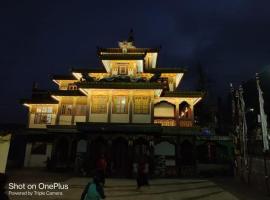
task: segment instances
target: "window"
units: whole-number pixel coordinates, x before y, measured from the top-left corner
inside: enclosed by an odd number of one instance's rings
[[[127,75],[128,74],[127,70],[127,66],[125,65],[121,65],[119,66],[118,67],[118,74],[121,75]]]
[[[183,102],[179,105],[179,114],[181,119],[190,119],[192,116],[192,112],[189,104],[185,101]]]
[[[92,96],[91,113],[102,114],[107,113],[107,105],[108,97],[103,95],[99,95],[101,96]]]
[[[68,90],[77,90],[78,89],[76,84],[71,83],[69,84],[68,85]]]
[[[52,120],[52,111],[53,111],[52,107],[38,107],[36,110],[34,121],[35,124],[51,124]]]
[[[134,99],[134,113],[137,114],[149,114],[149,97],[147,96],[135,96]]]
[[[113,99],[113,113],[118,114],[123,114],[128,113],[128,97],[126,96],[114,96]]]
[[[72,105],[70,104],[63,104],[61,108],[61,115],[72,115]]]
[[[47,150],[47,145],[46,143],[38,142],[34,142],[33,144],[32,142],[31,154],[34,154],[45,155]]]
[[[80,116],[85,116],[86,115],[87,105],[76,105],[75,115]]]

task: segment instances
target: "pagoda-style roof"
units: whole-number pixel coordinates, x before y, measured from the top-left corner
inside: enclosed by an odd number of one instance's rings
[[[50,91],[50,94],[54,96],[84,96],[86,95],[79,90],[58,90],[56,91]]]
[[[177,91],[169,92],[171,91],[167,91],[165,92],[164,92],[162,96],[165,97],[193,97],[197,98],[202,97],[204,96],[204,92],[196,91]]]
[[[144,72],[149,73],[185,73],[187,70],[184,68],[169,68],[163,67],[165,68],[155,68],[145,69]]]
[[[48,90],[40,89],[33,88],[32,91],[32,97],[30,98],[25,99],[21,99],[20,102],[22,104],[58,104],[58,101],[52,98],[49,91]]]
[[[91,89],[92,88],[117,89],[161,89],[163,88],[161,84],[160,83],[144,82],[78,82],[80,83],[75,83],[77,84],[79,88],[87,88]]]
[[[129,48],[127,49],[127,53],[147,53],[147,52],[151,53],[158,52],[160,51],[160,47],[156,48]],[[122,48],[105,48],[97,47],[97,50],[98,54],[103,53],[103,52],[106,53],[122,53]]]
[[[46,98],[42,97],[38,98],[24,99],[19,100],[21,101],[19,102],[22,104],[58,104],[58,101],[50,97]]]
[[[104,67],[100,68],[86,68],[88,69],[84,68],[72,68],[71,71],[75,73],[106,73],[106,71]]]
[[[78,80],[71,74],[67,74],[69,75],[54,75],[52,76],[52,80]]]
[[[112,54],[99,54],[99,58],[102,60],[143,60],[146,54],[144,53],[137,53],[133,54],[123,53],[116,53]]]

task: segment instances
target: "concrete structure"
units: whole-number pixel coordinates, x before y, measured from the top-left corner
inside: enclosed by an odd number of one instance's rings
[[[7,162],[9,150],[11,137],[11,134],[0,134],[0,162],[1,160],[0,165],[0,173],[5,173],[6,169]]]

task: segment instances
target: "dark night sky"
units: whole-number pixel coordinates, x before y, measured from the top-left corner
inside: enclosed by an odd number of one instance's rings
[[[33,81],[37,81],[40,88],[51,88],[54,84],[49,79],[49,75],[56,74],[65,74],[69,72],[70,67],[96,67],[100,65],[96,56],[96,46],[109,47],[116,47],[117,41],[125,39],[130,28],[134,29],[135,34],[136,46],[141,47],[155,47],[162,45],[159,61],[160,66],[174,67],[188,66],[189,72],[183,80],[185,90],[193,87],[191,82],[196,82],[195,76],[196,72],[196,64],[199,60],[207,74],[211,78],[213,85],[213,90],[221,94],[227,92],[229,82],[238,83],[243,80],[253,77],[255,72],[263,70],[270,62],[270,0],[214,0],[142,1],[75,1],[71,3],[56,1],[21,1],[11,1],[0,6],[0,56],[1,78],[0,123],[14,122],[23,123],[27,121],[26,109],[19,104],[19,99],[30,96]]]

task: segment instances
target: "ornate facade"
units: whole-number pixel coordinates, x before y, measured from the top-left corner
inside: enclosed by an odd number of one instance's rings
[[[194,107],[203,97],[203,92],[182,92],[177,89],[186,70],[178,67],[174,68],[162,68],[157,66],[157,61],[160,48],[136,48],[131,36],[127,41],[119,42],[119,48],[97,48],[97,54],[103,66],[102,68],[87,68],[83,69],[73,68],[69,75],[55,75],[51,78],[58,87],[58,91],[49,91],[33,88],[32,98],[21,100],[22,104],[29,108],[28,122],[28,136],[24,166],[44,166],[47,159],[47,165],[53,169],[62,168],[70,168],[79,172],[82,168],[89,174],[93,173],[96,159],[103,153],[106,157],[109,164],[108,173],[113,176],[130,176],[132,172],[132,166],[143,156],[149,160],[151,173],[158,175],[178,175],[182,173],[185,166],[195,166],[195,138],[200,128],[194,125]]]

